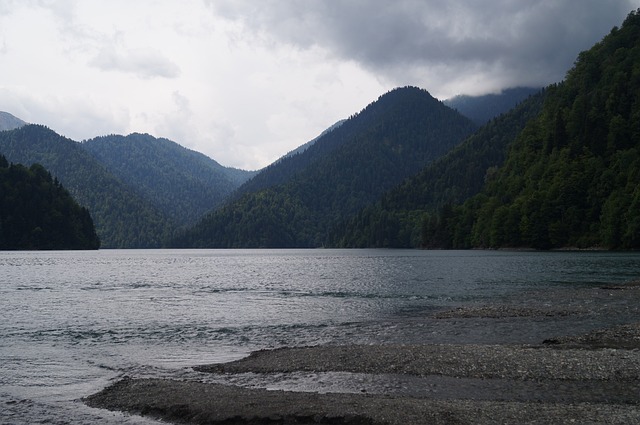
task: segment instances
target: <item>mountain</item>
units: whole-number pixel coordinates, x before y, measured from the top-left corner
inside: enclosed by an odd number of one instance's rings
[[[504,165],[488,176],[482,192],[464,203],[441,213],[437,221],[425,223],[424,234],[428,236],[439,232],[442,245],[454,247],[530,247],[545,249],[566,247],[624,249],[640,249],[640,9],[628,15],[620,28],[615,27],[602,41],[580,54],[563,82],[548,88],[543,108],[539,116],[528,123],[510,147]]]
[[[18,129],[0,132],[0,152],[11,162],[31,165],[35,163],[41,164],[55,176],[81,205],[89,209],[94,222],[103,247],[108,248],[125,248],[160,247],[171,234],[172,226],[162,214],[144,198],[110,173],[79,143],[61,136],[46,127],[39,125],[27,125]]]
[[[53,179],[50,173],[39,164],[35,164],[28,168],[20,164],[9,164],[5,157],[0,154],[0,227],[0,250],[85,249],[98,249],[100,242],[96,234],[92,219],[87,209],[79,206],[71,196],[58,181]]]
[[[379,201],[332,228],[329,245],[339,247],[370,247],[417,248],[429,243],[421,232],[421,224],[432,217],[436,211],[448,205],[461,203],[482,190],[484,183],[504,162],[510,144],[525,127],[528,122],[539,115],[546,95],[546,91],[539,91],[508,112],[491,121],[445,155],[427,166],[421,171],[398,186],[383,195]]]
[[[490,94],[479,96],[460,95],[444,101],[446,105],[456,110],[465,116],[469,118],[478,125],[483,125],[492,119],[510,110],[528,97],[540,91],[540,88],[518,87],[506,89],[497,94]]]
[[[166,217],[178,226],[192,225],[207,212],[215,208],[235,189],[256,173],[224,167],[205,155],[188,149],[168,139],[156,138],[146,134],[132,134],[127,136],[114,135],[99,137],[83,142],[82,146],[90,153],[112,174],[143,197]]]
[[[11,130],[21,127],[27,124],[27,123],[9,113],[0,111],[0,131]]]
[[[303,152],[283,159],[266,168],[240,188],[238,197],[206,217],[192,229],[176,239],[175,246],[214,247],[313,247],[322,245],[332,224],[355,212],[378,199],[381,194],[447,152],[475,130],[474,123],[447,107],[424,90],[413,87],[405,87],[390,91],[331,131],[320,138]]]

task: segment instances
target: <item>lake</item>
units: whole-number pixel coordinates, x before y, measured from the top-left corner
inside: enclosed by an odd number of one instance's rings
[[[106,250],[83,252],[0,252],[0,424],[66,423],[77,424],[107,423],[150,424],[156,421],[86,407],[80,399],[123,377],[172,377],[178,379],[211,379],[191,370],[191,366],[238,359],[257,349],[325,344],[468,343],[538,343],[552,335],[572,335],[601,327],[638,321],[638,301],[626,298],[624,292],[602,288],[640,279],[640,253],[375,250]],[[348,387],[349,377],[336,376],[323,384],[313,377],[236,377],[235,384],[276,388],[340,390],[341,385]],[[438,318],[437,313],[461,307],[474,307],[490,304],[569,313],[534,317]]]

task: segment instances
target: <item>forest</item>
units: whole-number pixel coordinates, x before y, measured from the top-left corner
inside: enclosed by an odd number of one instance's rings
[[[104,136],[79,143],[64,137],[41,125],[25,125],[15,130],[0,132],[0,152],[10,161],[29,165],[35,163],[42,164],[66,187],[79,204],[90,209],[103,248],[160,248],[168,242],[178,228],[194,224],[204,213],[216,206],[239,185],[255,173],[224,167],[204,155],[187,149],[171,141],[140,134],[125,136]]]
[[[423,214],[421,226],[422,245],[426,247],[467,248],[530,247],[540,249],[571,247],[579,248],[636,249],[640,247],[640,84],[640,15],[633,11],[619,28],[614,28],[604,39],[589,50],[581,53],[563,82],[549,87],[541,113],[529,122],[511,145],[504,164],[487,175],[486,182],[481,192],[462,203],[442,206],[436,215]]]
[[[336,247],[419,248],[423,246],[422,222],[431,218],[431,213],[446,205],[461,203],[481,190],[487,175],[491,175],[504,162],[509,144],[522,130],[528,121],[540,113],[546,92],[542,90],[526,99],[510,111],[493,119],[462,143],[454,148],[448,153],[382,196],[380,200],[331,228],[328,245]],[[441,230],[434,229],[433,234]]]
[[[98,137],[85,141],[81,145],[111,173],[127,186],[133,189],[162,214],[164,218],[177,227],[194,225],[204,214],[220,205],[226,197],[241,184],[256,173],[224,167],[201,153],[189,150],[168,139],[156,138],[147,134],[134,133],[127,136],[113,135]]]
[[[103,247],[116,248],[129,248],[160,247],[163,240],[169,237],[171,230],[168,220],[152,205],[141,196],[136,190],[125,185],[122,181],[112,174],[78,143],[59,135],[50,129],[40,125],[27,125],[11,131],[0,132],[0,152],[10,161],[27,165],[37,163],[42,165],[64,185],[78,203],[90,211]]]
[[[45,168],[38,164],[32,165],[28,168],[20,164],[9,164],[5,157],[0,154],[0,250],[25,250],[98,249],[100,245],[89,211],[76,203],[69,193]]]

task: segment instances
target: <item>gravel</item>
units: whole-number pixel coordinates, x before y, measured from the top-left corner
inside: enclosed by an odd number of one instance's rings
[[[126,379],[96,395],[90,397],[85,401],[91,406],[122,410],[178,423],[207,424],[444,424],[556,424],[569,423],[592,424],[626,424],[640,423],[640,414],[636,406],[592,403],[567,404],[557,403],[475,401],[469,400],[434,400],[415,398],[346,394],[321,394],[250,389],[222,385],[164,380],[138,380]]]
[[[558,424],[570,423],[591,424],[640,424],[640,323],[632,323],[572,336],[551,337],[536,344],[491,344],[358,345],[295,347],[258,351],[243,359],[228,363],[194,367],[195,372],[186,379],[124,379],[83,401],[90,406],[148,416],[175,423],[204,424]],[[288,391],[230,385],[234,377],[251,376],[254,382],[262,377],[299,375],[320,376],[333,374],[353,376],[354,385],[351,391],[328,393],[309,391]],[[567,310],[495,305],[452,310],[438,313],[435,319],[561,317],[581,313]],[[403,379],[420,390],[412,392],[369,392],[366,386],[358,392],[356,382],[366,381],[367,376],[382,380]],[[602,288],[636,298],[639,294],[640,282],[633,285]],[[231,377],[226,384],[212,381],[209,377]]]
[[[612,349],[592,350],[570,349],[565,350],[547,349],[537,346],[436,345],[414,346],[355,346],[325,346],[281,349],[255,352],[246,358],[230,363],[197,367],[199,371],[214,373],[276,373],[300,371],[320,372],[335,371],[376,374],[385,373],[409,374],[422,376],[435,375],[489,379],[495,378],[521,380],[640,380],[640,351],[632,351]]]

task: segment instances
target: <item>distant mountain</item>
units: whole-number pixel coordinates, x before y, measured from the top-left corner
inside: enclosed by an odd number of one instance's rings
[[[216,207],[235,189],[256,173],[224,167],[205,155],[188,149],[167,139],[153,137],[146,134],[132,134],[127,136],[114,135],[99,137],[83,142],[82,146],[89,152],[112,174],[151,203],[167,218],[179,226],[192,225],[206,213]]]
[[[56,177],[81,205],[89,209],[104,248],[125,248],[160,247],[171,234],[172,226],[159,210],[152,205],[141,195],[108,172],[103,165],[99,162],[77,142],[63,137],[42,125],[27,125],[18,129],[0,132],[0,152],[11,162],[30,165],[40,163]]]
[[[423,170],[382,196],[380,200],[332,229],[329,246],[343,247],[408,248],[418,248],[429,244],[428,238],[422,234],[421,224],[448,205],[461,203],[482,190],[484,183],[504,162],[509,146],[530,120],[539,115],[546,95],[544,91],[539,91],[508,112],[490,122],[448,153],[427,166]]]
[[[490,94],[479,96],[460,95],[444,101],[446,105],[456,110],[473,121],[478,125],[483,125],[492,119],[510,110],[528,97],[540,91],[540,88],[519,87],[506,89],[497,94]]]
[[[239,189],[240,197],[207,216],[196,226],[175,241],[176,246],[213,247],[308,247],[321,246],[325,241],[331,225],[376,200],[383,192],[396,185],[448,151],[476,129],[473,123],[432,97],[425,91],[412,86],[391,91],[320,138],[304,152],[286,158],[266,168]]]
[[[602,41],[580,54],[563,82],[549,87],[541,113],[528,124],[511,145],[504,164],[488,175],[482,192],[463,203],[441,211],[437,219],[424,221],[423,234],[428,238],[439,235],[433,242],[439,245],[462,248],[477,247],[529,247],[545,249],[566,247],[624,249],[640,249],[640,77],[640,10],[630,13],[620,28],[615,27]]]
[[[53,179],[50,173],[39,164],[35,164],[28,168],[20,164],[9,164],[5,157],[0,154],[0,237],[0,250],[87,249],[98,249],[100,243],[88,210],[79,206],[71,196],[58,181]]]
[[[0,111],[0,131],[11,130],[21,127],[27,124],[27,123],[9,113]]]

